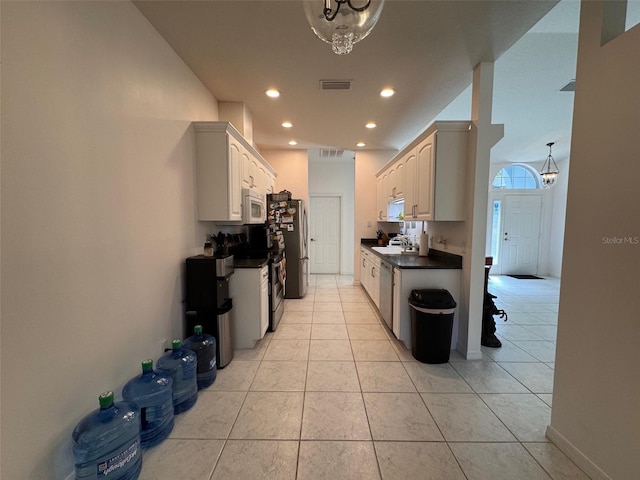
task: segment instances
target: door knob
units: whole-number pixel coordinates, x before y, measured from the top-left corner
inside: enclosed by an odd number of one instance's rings
[[[315,241],[315,239],[313,238],[311,238],[310,241]]]

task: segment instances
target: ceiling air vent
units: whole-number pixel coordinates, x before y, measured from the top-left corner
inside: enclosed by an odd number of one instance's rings
[[[351,90],[352,80],[320,80],[320,90]]]
[[[575,92],[575,87],[576,83],[575,79],[570,81],[566,84],[566,85],[559,90],[559,91],[564,92]]]
[[[319,153],[319,157],[322,159],[340,159],[343,157],[344,153],[344,149],[320,149]]]

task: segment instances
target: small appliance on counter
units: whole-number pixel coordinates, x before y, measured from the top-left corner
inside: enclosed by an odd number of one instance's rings
[[[229,278],[234,273],[233,260],[233,255],[220,255],[212,257],[197,256],[186,258],[186,333],[185,337],[190,335],[196,325],[202,325],[202,332],[214,336],[217,342],[217,368],[223,368],[233,359],[233,345],[230,318],[230,312],[232,308],[232,300],[229,296]]]

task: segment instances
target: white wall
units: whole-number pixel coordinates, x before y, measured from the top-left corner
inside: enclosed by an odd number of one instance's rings
[[[276,180],[276,192],[283,190],[289,190],[292,194],[292,198],[304,199],[308,206],[309,196],[309,184],[308,155],[306,150],[265,150],[261,152],[263,156],[276,171],[278,174]]]
[[[217,102],[130,2],[2,2],[2,254],[2,381],[2,479],[60,479],[71,473],[70,436],[75,423],[98,406],[97,396],[108,388],[120,395],[122,384],[139,373],[141,360],[162,355],[162,342],[182,335],[182,264],[185,257],[201,250],[205,230],[195,220],[192,120],[218,120]]]
[[[559,174],[555,185],[551,188],[553,195],[553,203],[550,222],[550,230],[548,240],[549,249],[547,261],[547,270],[549,275],[556,277],[561,277],[564,239],[566,215],[567,195],[570,171],[570,158],[557,160]]]
[[[379,151],[356,151],[355,166],[355,197],[354,220],[354,267],[353,271],[355,284],[360,282],[360,269],[355,265],[360,263],[359,248],[361,238],[375,238],[378,227],[377,220],[377,193],[375,181],[375,174],[398,152],[387,150]]]
[[[640,199],[638,191],[640,147],[638,136],[640,113],[637,100],[640,81],[640,30],[637,26],[601,47],[600,43],[604,4],[615,7],[616,2],[583,1],[581,11],[573,131],[561,286],[552,416],[547,435],[595,478],[631,479],[640,477],[640,457],[638,453],[640,434],[640,377],[637,354],[640,337],[639,317],[640,253]]]
[[[309,159],[309,194],[319,196],[328,195],[339,196],[341,200],[341,252],[340,273],[347,275],[354,273],[354,230],[355,156],[353,160],[343,159],[336,161],[321,159]]]

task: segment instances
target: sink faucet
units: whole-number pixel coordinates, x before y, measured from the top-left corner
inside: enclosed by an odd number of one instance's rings
[[[409,241],[407,237],[403,237],[401,241],[402,241],[403,253],[406,253],[409,246]]]

